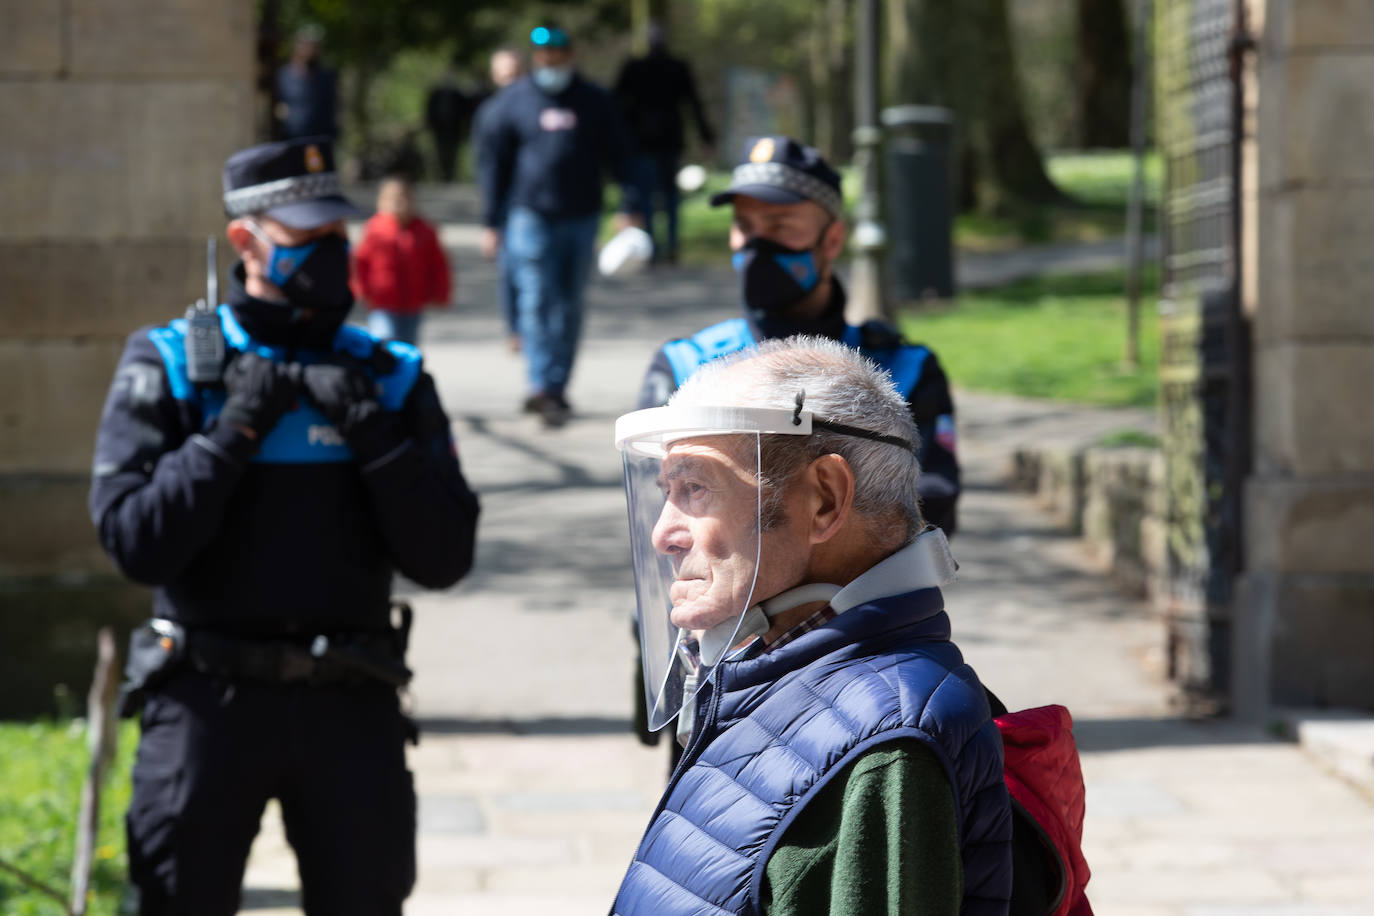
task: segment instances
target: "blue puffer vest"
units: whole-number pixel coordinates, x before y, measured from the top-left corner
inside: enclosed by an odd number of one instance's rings
[[[950,627],[939,588],[927,588],[853,607],[824,626],[771,653],[721,663],[715,681],[697,694],[697,733],[646,831],[612,909],[621,915],[761,913],[760,890],[767,862],[791,823],[827,781],[863,753],[886,741],[913,737],[926,743],[945,767],[956,797],[964,881],[963,913],[973,916],[1006,916],[1011,888],[1011,814],[1003,776],[1002,742],[979,681],[950,639]]]
[[[317,408],[303,401],[283,416],[261,444],[250,461],[259,464],[336,463],[353,461],[352,452],[342,437]],[[389,373],[375,375],[379,402],[384,411],[398,411],[423,370],[420,350],[410,345],[394,341],[380,341],[360,326],[342,325],[334,337],[333,350],[367,362],[377,346],[385,346],[396,363]],[[163,359],[171,392],[176,399],[197,404],[206,428],[222,409],[226,396],[221,386],[197,387],[188,380],[185,350],[186,320],[178,319],[148,333]],[[255,340],[239,325],[228,305],[220,305],[218,312],[228,351],[254,351],[266,358],[282,362],[288,357],[286,348]],[[327,353],[302,350],[291,355],[296,362],[306,365],[329,358]]]

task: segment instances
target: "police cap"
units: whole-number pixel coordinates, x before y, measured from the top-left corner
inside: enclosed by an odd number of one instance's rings
[[[258,145],[235,153],[226,161],[223,172],[224,206],[230,218],[259,213],[265,214],[292,228],[309,229],[361,214],[343,195],[335,168],[332,145],[328,137],[310,137]]]
[[[732,202],[737,194],[777,204],[795,204],[807,199],[821,206],[834,218],[842,218],[844,209],[839,174],[827,163],[818,150],[786,136],[753,137],[746,141],[739,163],[734,170],[729,188],[712,196],[710,202],[713,207]]]

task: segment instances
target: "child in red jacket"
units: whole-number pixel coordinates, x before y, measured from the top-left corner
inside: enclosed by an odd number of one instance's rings
[[[355,298],[369,309],[368,327],[375,336],[413,344],[417,342],[422,312],[428,307],[446,307],[450,300],[450,268],[433,227],[415,213],[411,188],[403,178],[386,178],[379,188],[376,214],[368,220],[362,241],[353,251],[351,284]]]

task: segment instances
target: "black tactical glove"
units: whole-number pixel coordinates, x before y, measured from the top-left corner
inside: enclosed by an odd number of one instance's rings
[[[250,351],[239,354],[227,366],[222,377],[228,397],[219,415],[220,422],[252,431],[254,437],[260,441],[271,431],[283,414],[292,408],[297,398],[297,386],[289,367]]]
[[[337,355],[334,362],[307,366],[301,372],[302,390],[309,401],[317,407],[345,438],[351,441],[366,434],[384,419],[384,414],[377,399],[378,391],[376,383],[365,371],[361,362],[345,355]]]

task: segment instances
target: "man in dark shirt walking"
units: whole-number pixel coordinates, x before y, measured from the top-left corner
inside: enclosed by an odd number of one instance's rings
[[[622,185],[622,225],[629,225],[638,194],[631,181],[629,142],[617,104],[610,93],[582,78],[575,69],[571,41],[560,28],[538,27],[531,32],[533,71],[494,97],[483,112],[479,156],[479,181],[483,195],[483,255],[493,259],[504,243],[518,297],[520,337],[527,360],[529,392],[523,409],[540,415],[547,427],[561,426],[571,414],[566,392],[581,331],[584,289],[588,278],[601,211],[604,174],[609,169]]]
[[[675,263],[678,252],[678,216],[679,196],[676,178],[685,144],[681,108],[685,103],[691,111],[706,158],[711,159],[714,133],[706,117],[690,67],[684,61],[668,53],[665,30],[660,23],[650,23],[648,36],[649,54],[626,61],[615,84],[615,92],[621,103],[635,147],[635,171],[640,193],[641,214],[647,230],[655,241],[655,262]],[[659,196],[666,219],[666,241],[661,246],[653,226],[655,196]]]

